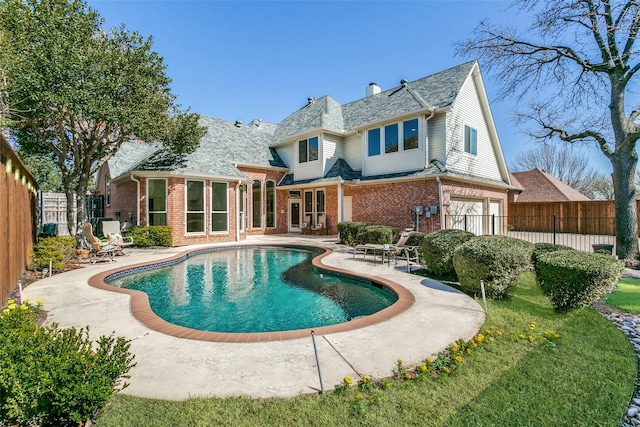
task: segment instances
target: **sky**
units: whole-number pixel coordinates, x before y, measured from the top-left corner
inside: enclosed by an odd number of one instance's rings
[[[481,20],[487,18],[496,23],[526,27],[526,20],[509,7],[510,1],[429,1],[211,1],[110,0],[88,2],[104,18],[106,27],[125,25],[127,29],[153,38],[153,50],[163,57],[178,103],[202,115],[246,123],[258,118],[276,124],[306,104],[308,98],[328,95],[343,104],[364,97],[368,83],[375,82],[384,90],[398,86],[403,78],[412,81],[463,63],[472,58],[456,57],[454,43],[468,37]],[[505,158],[510,167],[520,151],[536,148],[536,144],[520,131],[513,121],[514,104],[509,101],[496,101],[499,85],[486,73],[482,73]],[[608,174],[611,168],[605,157],[593,147],[584,151],[593,165]]]

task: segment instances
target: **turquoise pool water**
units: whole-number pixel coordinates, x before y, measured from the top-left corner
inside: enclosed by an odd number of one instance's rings
[[[320,327],[344,322],[360,316],[370,315],[391,305],[398,299],[391,291],[360,280],[341,277],[315,269],[311,263],[313,257],[318,255],[323,251],[308,249],[272,247],[244,247],[226,249],[188,257],[185,261],[169,266],[125,275],[108,281],[110,285],[143,291],[148,294],[151,308],[158,316],[171,323],[199,330],[236,333],[249,332],[268,332]]]

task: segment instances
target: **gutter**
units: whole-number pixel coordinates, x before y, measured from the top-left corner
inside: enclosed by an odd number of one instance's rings
[[[140,226],[140,188],[141,184],[139,180],[140,179],[135,178],[133,173],[130,174],[130,179],[135,182],[137,183],[136,190],[137,190],[136,209],[136,221],[137,221],[136,225]]]

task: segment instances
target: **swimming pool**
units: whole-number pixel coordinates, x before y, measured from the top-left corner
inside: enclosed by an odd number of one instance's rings
[[[169,323],[196,330],[227,333],[272,332],[314,328],[343,323],[379,312],[392,305],[398,298],[397,293],[388,286],[366,278],[319,269],[312,265],[312,259],[325,251],[321,249],[294,247],[232,247],[193,252],[173,262],[151,268],[141,267],[106,276],[104,282],[122,289],[145,292],[148,296],[149,304],[154,313]]]

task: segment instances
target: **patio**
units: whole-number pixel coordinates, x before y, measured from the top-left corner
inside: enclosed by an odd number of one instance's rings
[[[131,340],[131,350],[136,356],[137,366],[131,370],[130,386],[123,393],[144,397],[177,400],[193,397],[227,396],[282,397],[319,391],[320,385],[311,337],[290,340],[248,343],[210,342],[173,337],[147,328],[130,314],[129,295],[93,288],[87,282],[91,276],[113,268],[171,257],[195,246],[152,250],[128,250],[129,256],[117,258],[117,262],[97,264],[35,282],[24,290],[24,297],[34,301],[42,298],[48,314],[47,323],[55,322],[64,327],[89,327],[92,338],[113,333]],[[331,389],[347,375],[357,378],[359,373],[379,377],[390,376],[399,357],[408,366],[417,364],[427,356],[437,353],[458,338],[468,339],[476,333],[484,321],[484,311],[474,300],[454,289],[435,281],[406,273],[406,267],[402,262],[395,266],[373,264],[371,259],[353,258],[349,247],[338,244],[336,236],[305,236],[291,234],[287,235],[250,237],[241,244],[310,244],[331,248],[334,252],[321,260],[326,265],[362,274],[379,277],[402,285],[414,295],[415,303],[410,308],[387,321],[359,329],[316,337],[325,390]]]

